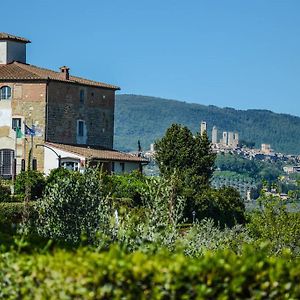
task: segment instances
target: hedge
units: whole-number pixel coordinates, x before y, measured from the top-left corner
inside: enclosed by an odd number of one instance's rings
[[[22,220],[22,216],[24,211],[24,202],[0,202],[0,223],[18,223]],[[35,202],[31,201],[33,202],[29,202],[29,212],[32,212],[32,209]]]
[[[10,252],[0,255],[0,299],[7,299],[300,299],[300,264],[299,260],[292,261],[288,255],[281,257],[266,257],[264,251],[248,247],[244,250],[243,255],[239,256],[229,250],[225,250],[213,253],[209,252],[199,259],[188,258],[182,254],[163,252],[152,255],[139,252],[127,254],[117,248],[113,248],[107,252],[100,253],[84,248],[73,251],[58,249],[51,253],[43,253],[30,255]]]

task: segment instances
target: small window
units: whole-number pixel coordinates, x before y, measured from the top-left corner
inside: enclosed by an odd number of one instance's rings
[[[4,100],[11,99],[11,88],[7,86],[3,86],[0,90],[0,100]]]
[[[123,174],[125,171],[125,163],[121,162],[123,163],[120,163],[121,171]]]
[[[17,128],[21,129],[21,126],[22,122],[21,118],[12,118],[12,128],[15,132]]]
[[[85,94],[84,90],[80,90],[80,103],[84,103]]]
[[[78,136],[83,137],[84,135],[84,121],[78,121],[78,129],[77,127],[78,131],[77,129],[78,135]]]

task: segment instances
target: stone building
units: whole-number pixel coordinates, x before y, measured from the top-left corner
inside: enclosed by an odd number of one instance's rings
[[[69,168],[78,169],[84,168],[87,163],[97,162],[102,164],[104,168],[110,171],[123,172],[141,168],[141,164],[147,162],[142,158],[113,150],[114,122],[115,93],[120,87],[73,76],[68,67],[63,66],[57,72],[28,64],[26,60],[26,46],[30,41],[23,38],[0,32],[0,177],[11,177],[34,160],[39,171],[47,172],[58,165],[58,151],[62,151],[60,158],[62,165]],[[32,133],[33,137],[20,137],[26,130],[33,129]]]

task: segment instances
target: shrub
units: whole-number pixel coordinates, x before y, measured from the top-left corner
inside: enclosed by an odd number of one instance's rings
[[[247,226],[251,234],[258,242],[267,241],[270,243],[270,251],[274,254],[281,254],[284,248],[289,248],[295,256],[299,256],[300,252],[300,212],[290,211],[289,210],[286,202],[277,197],[263,195],[259,200],[261,204],[261,208],[249,214],[249,223]]]
[[[161,251],[154,255],[138,252],[127,254],[117,248],[112,248],[109,252],[97,253],[85,248],[74,251],[57,250],[49,253],[30,255],[14,253],[8,253],[0,254],[0,299],[167,299],[300,299],[300,264],[299,260],[291,261],[289,255],[279,258],[267,257],[263,249],[246,247],[241,256],[227,250],[213,252],[207,252],[199,259],[190,258],[180,254]]]
[[[237,224],[241,224],[245,223],[245,207],[240,195],[234,188],[230,187],[222,187],[224,188],[216,189],[208,188],[201,194],[197,195],[195,200],[190,204],[190,210],[189,215],[191,215],[191,210],[194,209],[196,214],[196,218],[200,220],[204,218],[210,218],[214,220],[216,225],[223,227],[227,226],[231,227]]]
[[[133,204],[138,206],[141,205],[141,194],[143,189],[146,185],[145,183],[146,179],[141,173],[136,171],[129,174],[105,176],[104,181],[105,189],[107,194],[114,198],[129,198],[133,200]]]
[[[38,199],[42,197],[45,187],[46,183],[43,174],[37,171],[29,170],[30,171],[26,171],[22,172],[16,176],[15,187],[15,194],[17,194],[25,196],[26,190],[26,186],[28,186],[30,190],[31,199]]]
[[[102,191],[103,187],[101,177],[98,171],[89,169],[83,174],[76,172],[71,172],[69,177],[64,177],[60,180],[48,186],[44,196],[38,203],[37,207],[39,216],[37,223],[37,230],[42,236],[57,240],[61,240],[72,244],[76,244],[80,242],[82,236],[85,235],[88,242],[95,243],[97,239],[96,236],[99,231],[103,234],[109,234],[111,212],[107,197],[105,197]]]
[[[70,176],[73,171],[68,170],[64,168],[55,168],[57,169],[52,169],[50,173],[47,177],[46,180],[46,185],[48,186],[58,182],[59,181],[65,177]]]
[[[11,190],[9,185],[4,182],[4,181],[0,179],[0,202],[6,202],[10,201],[11,195]]]

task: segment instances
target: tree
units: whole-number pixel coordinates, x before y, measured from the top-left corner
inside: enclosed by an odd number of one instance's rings
[[[194,141],[193,136],[190,130],[185,126],[177,124],[172,124],[171,128],[168,128],[164,137],[155,143],[156,155],[156,160],[158,163],[160,171],[163,176],[169,176],[176,170],[184,171],[189,168],[192,164],[193,149]]]
[[[193,188],[197,186],[209,185],[214,169],[215,155],[212,151],[210,142],[205,131],[203,135],[197,134],[194,138],[191,131],[185,126],[177,124],[173,124],[166,132],[165,136],[160,140],[155,143],[156,155],[156,159],[159,165],[160,171],[163,176],[169,176],[174,173],[174,169],[178,171],[181,178],[185,181]]]

